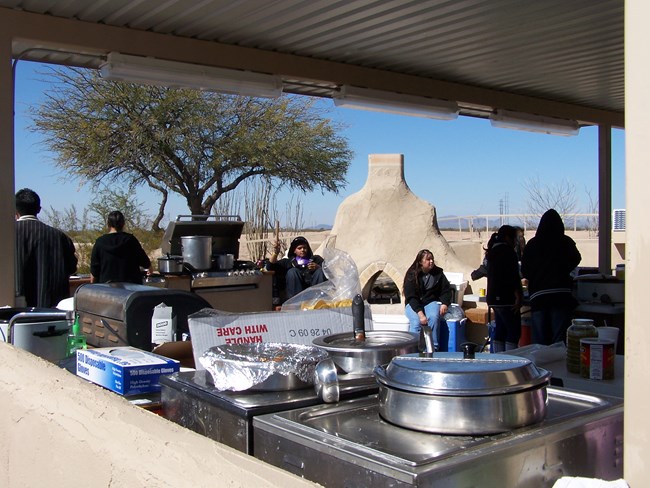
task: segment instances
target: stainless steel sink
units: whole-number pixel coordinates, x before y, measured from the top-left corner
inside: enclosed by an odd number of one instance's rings
[[[430,434],[402,428],[380,418],[377,395],[333,404],[315,406],[273,414],[259,416],[254,419],[255,457],[329,487],[366,486],[479,486],[483,487],[552,486],[554,481],[564,475],[617,479],[622,476],[622,444],[623,404],[621,399],[589,395],[549,387],[549,400],[546,419],[540,423],[497,435],[485,436],[459,436]]]

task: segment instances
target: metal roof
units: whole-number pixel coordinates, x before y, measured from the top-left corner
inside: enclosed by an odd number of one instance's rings
[[[166,35],[163,39],[193,39],[221,45],[248,48],[270,57],[257,66],[247,57],[245,69],[253,68],[282,75],[285,91],[327,97],[343,83],[456,99],[461,105],[463,114],[483,116],[492,108],[522,109],[528,100],[544,102],[555,115],[564,113],[591,122],[615,121],[612,125],[622,125],[624,109],[624,0],[276,0],[51,0],[0,0],[0,7],[41,16],[73,20],[75,25],[112,26],[124,32],[142,31]],[[40,39],[15,36],[13,54],[24,59],[96,67],[98,58],[73,52],[28,51],[43,44]],[[144,43],[134,44],[144,54],[148,48]]]

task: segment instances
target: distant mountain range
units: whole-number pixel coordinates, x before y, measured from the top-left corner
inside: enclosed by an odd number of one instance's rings
[[[328,224],[316,224],[316,225],[309,227],[303,230],[323,231],[324,230],[331,230],[333,226]]]

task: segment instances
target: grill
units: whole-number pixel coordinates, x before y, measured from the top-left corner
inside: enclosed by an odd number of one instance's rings
[[[82,284],[75,292],[75,307],[88,344],[95,347],[131,346],[148,351],[152,350],[151,331],[151,322],[154,308],[162,302],[171,307],[176,318],[177,339],[181,338],[183,333],[189,333],[187,316],[204,308],[210,308],[210,304],[198,295],[187,291],[166,289],[142,285],[123,283]]]
[[[161,249],[164,254],[175,255],[182,255],[181,237],[188,236],[210,236],[212,240],[212,253],[213,261],[219,254],[232,254],[236,260],[239,256],[239,240],[245,224],[238,215],[179,215],[175,221],[170,222],[163,236]]]
[[[175,221],[170,222],[163,236],[161,247],[163,254],[174,256],[182,256],[182,238],[190,236],[210,236],[212,241],[211,250],[212,266],[208,271],[192,272],[186,268],[182,276],[169,276],[161,283],[164,287],[190,291],[202,297],[215,309],[231,312],[271,311],[272,303],[272,276],[257,270],[252,262],[239,260],[239,242],[245,223],[237,215],[179,215]],[[218,257],[231,254],[234,259],[232,269],[219,269]]]

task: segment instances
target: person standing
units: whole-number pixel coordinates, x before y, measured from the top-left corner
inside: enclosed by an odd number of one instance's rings
[[[69,276],[76,272],[78,262],[73,242],[65,233],[38,220],[37,216],[41,209],[40,197],[31,189],[25,188],[18,191],[15,195],[16,225],[16,268],[15,281],[17,300],[17,305],[22,305],[24,300],[24,306],[50,308],[55,306],[62,300],[70,296]]]
[[[566,330],[570,326],[573,310],[577,304],[572,294],[572,281],[571,272],[580,264],[581,256],[573,239],[566,235],[564,225],[560,216],[556,210],[550,208],[541,218],[535,236],[527,243],[522,259],[522,276],[527,280],[531,306],[532,327],[531,332],[533,343],[547,345],[566,340]]]
[[[495,323],[495,328],[491,351],[500,352],[517,348],[521,334],[521,318],[520,311],[523,299],[523,295],[517,255],[515,249],[517,234],[516,228],[509,225],[503,225],[491,238],[487,246],[486,257],[487,263],[487,289],[486,300],[489,307],[494,311]]]
[[[427,325],[431,328],[434,344],[438,345],[439,325],[440,319],[447,311],[452,299],[453,291],[450,283],[444,274],[443,269],[435,265],[433,254],[427,248],[418,252],[414,261],[407,271],[404,279],[403,290],[406,305],[405,310],[406,315],[409,320],[409,332],[419,334],[422,325]]]
[[[129,283],[142,284],[143,280],[142,268],[148,272],[151,265],[150,259],[135,236],[123,231],[125,224],[124,215],[119,211],[111,211],[107,217],[107,225],[109,232],[99,237],[92,248],[90,269],[91,273],[91,283],[125,282]]]

